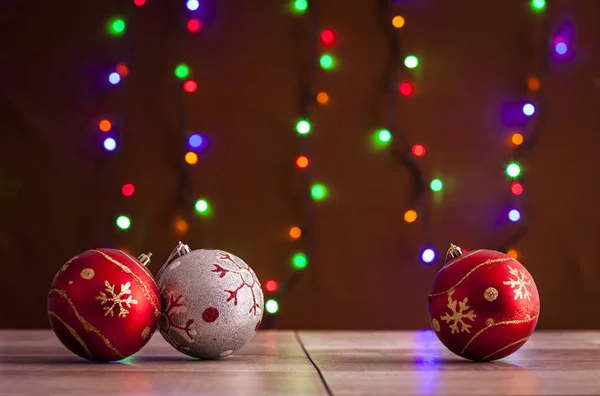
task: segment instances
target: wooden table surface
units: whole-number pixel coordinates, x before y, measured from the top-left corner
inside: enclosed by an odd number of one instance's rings
[[[442,346],[431,331],[397,332],[372,332],[262,331],[247,345],[236,354],[218,361],[193,361],[173,350],[157,333],[145,348],[133,357],[119,363],[103,364],[91,363],[74,356],[62,346],[50,330],[32,331],[0,331],[0,395],[154,395],[169,394],[188,395],[199,394],[222,395],[328,395],[494,395],[600,395],[600,331],[560,332],[537,332],[520,351],[501,361],[489,363],[473,363],[454,356]]]

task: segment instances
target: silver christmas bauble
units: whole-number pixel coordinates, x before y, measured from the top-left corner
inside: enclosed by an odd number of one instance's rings
[[[186,245],[180,244],[177,250],[178,257],[171,259],[159,271],[156,280],[160,290],[162,306],[162,313],[160,321],[160,332],[167,342],[179,351],[190,356],[205,359],[214,359],[230,355],[251,340],[260,326],[263,314],[264,298],[260,283],[255,273],[244,261],[232,254],[221,250],[199,250],[189,251]]]

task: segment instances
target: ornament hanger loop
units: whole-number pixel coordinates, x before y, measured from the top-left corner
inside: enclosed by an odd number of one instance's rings
[[[190,252],[191,250],[188,245],[184,244],[183,244],[180,240],[178,244],[175,248],[170,255],[165,264],[169,264],[170,262],[178,257],[180,257]]]
[[[148,254],[144,253],[139,256],[138,259],[144,266],[148,266],[149,262],[150,264],[152,254],[150,251]]]
[[[449,262],[447,261],[453,259],[463,254],[462,249],[458,246],[451,243],[446,255],[445,262]]]

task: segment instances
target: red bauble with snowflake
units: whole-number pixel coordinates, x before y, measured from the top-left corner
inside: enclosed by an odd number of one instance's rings
[[[449,350],[462,357],[477,361],[487,361],[501,359],[517,351],[530,337],[536,326],[540,311],[539,295],[533,278],[521,263],[506,254],[490,250],[475,250],[464,254],[458,246],[451,245],[447,255],[450,259],[436,276],[428,297],[429,318],[432,327],[440,340]]]
[[[191,251],[187,245],[179,243],[156,277],[160,291],[162,304],[162,313],[160,321],[160,331],[166,341],[179,351],[190,356],[205,359],[214,359],[230,355],[248,342],[256,333],[262,320],[264,300],[260,283],[255,273],[242,259],[226,251],[204,249]]]
[[[53,281],[47,297],[47,312],[51,326],[60,341],[72,352],[88,360],[105,362],[121,360],[139,351],[149,340],[157,327],[160,314],[160,300],[157,286],[151,274],[145,266],[149,261],[149,255],[143,255],[138,259],[117,249],[95,249],[86,251],[72,258],[62,266]]]

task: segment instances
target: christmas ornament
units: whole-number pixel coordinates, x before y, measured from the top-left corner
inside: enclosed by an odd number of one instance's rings
[[[189,247],[180,242],[158,274],[156,278],[160,291],[162,304],[162,313],[160,321],[160,332],[168,343],[181,352],[190,356],[205,359],[214,359],[229,355],[250,341],[258,329],[262,320],[264,299],[260,283],[254,272],[244,261],[232,254],[219,250],[209,250],[205,249],[190,251]]]
[[[540,303],[537,289],[533,279],[523,265],[506,254],[490,250],[479,250],[463,253],[459,247],[451,244],[447,254],[447,262],[436,276],[428,297],[428,303],[430,323],[439,339],[449,350],[462,357],[478,361],[487,361],[501,359],[511,354],[523,346],[533,332],[537,323],[540,310]]]
[[[150,272],[146,267],[150,260],[150,255],[141,255],[138,259],[117,249],[95,249],[86,251],[72,258],[64,264],[54,278],[47,299],[47,311],[51,326],[60,341],[72,352],[89,360],[106,362],[124,359],[138,351],[147,343],[157,327],[160,314],[160,299],[158,289]]]

